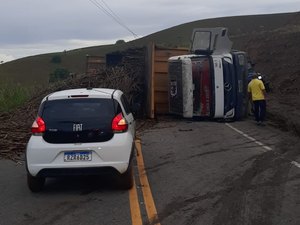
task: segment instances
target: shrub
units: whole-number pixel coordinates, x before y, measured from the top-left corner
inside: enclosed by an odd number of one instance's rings
[[[50,74],[49,81],[51,83],[66,79],[70,76],[70,72],[66,69],[62,68],[56,68],[54,72]]]
[[[124,40],[117,40],[115,44],[117,45],[122,44],[126,43],[125,42]]]
[[[31,88],[26,87],[10,82],[12,83],[8,83],[2,84],[0,86],[0,111],[3,112],[8,112],[23,104],[26,100],[28,100],[31,95]]]
[[[62,59],[61,61],[61,56],[59,55],[54,55],[51,60],[51,63],[56,63],[57,64],[61,63]]]

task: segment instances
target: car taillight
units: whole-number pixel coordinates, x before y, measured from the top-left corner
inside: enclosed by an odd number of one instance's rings
[[[127,131],[128,127],[127,121],[125,119],[122,114],[123,113],[119,113],[118,115],[113,118],[112,123],[112,128],[113,132],[123,132]]]
[[[31,128],[31,132],[34,134],[37,134],[44,133],[46,129],[46,126],[44,121],[41,117],[37,117],[37,118],[33,123]]]

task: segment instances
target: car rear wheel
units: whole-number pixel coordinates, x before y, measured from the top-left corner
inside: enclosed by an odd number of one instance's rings
[[[132,162],[130,162],[130,163],[127,170],[126,171],[126,172],[120,175],[119,174],[118,181],[118,186],[122,189],[131,189],[133,185],[133,169]]]
[[[27,174],[27,180],[28,188],[33,192],[39,192],[43,189],[45,182],[45,178],[41,177],[36,177],[32,176],[29,174]]]

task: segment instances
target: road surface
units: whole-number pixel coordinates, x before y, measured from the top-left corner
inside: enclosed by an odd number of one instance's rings
[[[223,123],[207,121],[190,121],[165,117],[160,119],[156,124],[146,123],[136,142],[137,148],[137,154],[134,167],[136,185],[130,191],[118,190],[108,177],[71,178],[65,179],[49,179],[43,192],[34,194],[29,191],[26,185],[26,174],[24,165],[4,160],[0,160],[0,225],[38,225],[42,224],[53,225],[76,225],[139,224],[186,225],[190,224],[209,225],[282,225],[300,225],[300,150],[299,138],[293,136],[289,133],[280,131],[269,125],[265,127],[258,127],[251,121],[246,121],[230,123]]]

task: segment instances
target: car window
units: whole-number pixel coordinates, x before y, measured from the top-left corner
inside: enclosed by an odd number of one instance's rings
[[[112,101],[111,99],[102,99],[96,98],[94,99],[89,98],[85,99],[68,99],[60,100],[46,101],[43,110],[43,117],[47,120],[71,120],[86,119],[112,117],[114,113]]]
[[[114,100],[114,105],[115,103],[114,107],[115,111],[115,115],[116,115],[123,112],[121,107],[118,101],[116,100]]]
[[[49,143],[78,143],[101,142],[110,140],[113,136],[112,128],[111,125],[112,121],[116,114],[116,110],[120,110],[120,106],[114,105],[116,101],[112,99],[88,98],[79,98],[75,99],[52,100],[45,102],[43,111],[41,115],[46,125],[46,129],[43,139]]]
[[[127,114],[131,113],[130,106],[126,97],[124,96],[126,95],[122,95],[121,97],[121,101],[123,105],[124,109],[126,113]]]

